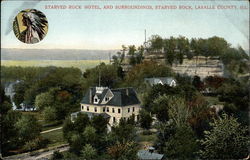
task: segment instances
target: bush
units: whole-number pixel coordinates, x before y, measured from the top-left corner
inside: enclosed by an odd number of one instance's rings
[[[52,156],[51,160],[58,160],[63,158],[63,154],[58,151],[54,151]]]
[[[46,147],[49,141],[48,139],[45,139],[41,137],[39,137],[35,139],[30,141],[26,142],[23,148],[25,152],[26,151],[31,151]]]
[[[55,121],[57,117],[56,116],[56,109],[51,107],[45,107],[42,113],[43,117],[46,123],[47,122],[51,122]]]
[[[83,148],[82,155],[84,158],[84,159],[89,160],[94,159],[97,155],[96,149],[91,146],[90,144],[86,144]]]

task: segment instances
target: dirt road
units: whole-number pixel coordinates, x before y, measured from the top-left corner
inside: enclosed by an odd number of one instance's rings
[[[65,145],[58,146],[52,149],[51,149],[44,151],[40,151],[28,153],[21,154],[7,157],[2,158],[5,160],[25,160],[23,159],[28,160],[42,160],[49,159],[52,155],[54,151],[58,151],[61,152],[69,150],[69,148],[68,144],[63,144]]]

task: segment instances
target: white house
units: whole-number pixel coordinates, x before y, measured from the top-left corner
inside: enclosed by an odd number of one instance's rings
[[[145,78],[144,80],[145,82],[150,84],[151,86],[159,84],[163,85],[166,84],[172,87],[175,87],[177,84],[175,79],[171,77],[155,77],[151,78]]]
[[[128,118],[134,114],[135,118],[135,122],[136,121],[138,120],[139,110],[141,109],[140,104],[140,102],[134,89],[132,88],[126,88],[110,89],[107,87],[91,87],[87,92],[83,98],[80,105],[81,105],[81,110],[80,112],[86,113],[91,118],[92,116],[100,114],[106,118],[109,118],[109,125],[111,126],[119,122],[121,118]],[[76,117],[77,115],[78,114],[74,113],[70,116]]]

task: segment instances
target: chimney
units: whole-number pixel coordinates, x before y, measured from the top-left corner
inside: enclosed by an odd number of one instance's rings
[[[89,102],[91,105],[92,101],[92,89],[90,87],[89,94]]]

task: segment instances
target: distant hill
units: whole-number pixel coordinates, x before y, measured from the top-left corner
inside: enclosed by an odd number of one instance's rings
[[[115,55],[118,50],[82,50],[76,49],[78,50],[70,49],[1,49],[1,60],[109,60],[109,56]]]

